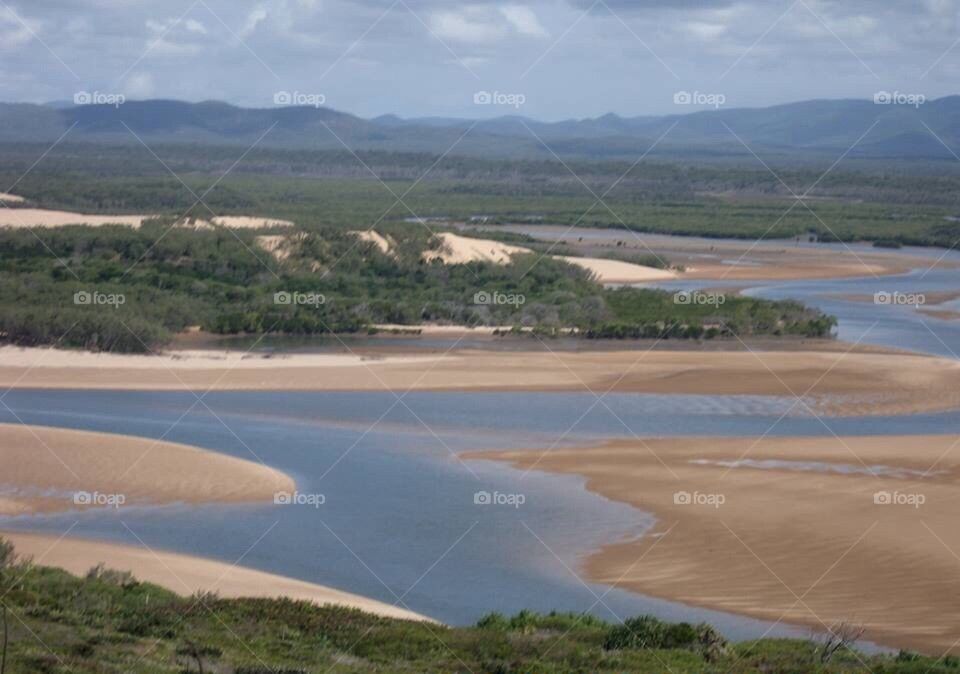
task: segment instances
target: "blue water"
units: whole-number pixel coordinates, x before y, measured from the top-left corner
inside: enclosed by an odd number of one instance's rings
[[[453,624],[466,624],[491,611],[515,612],[521,609],[588,611],[611,621],[646,612],[674,620],[712,621],[733,639],[756,637],[772,628],[768,623],[658,600],[582,581],[576,574],[579,560],[602,544],[642,535],[653,523],[650,515],[586,492],[578,478],[518,472],[495,462],[460,460],[462,451],[504,448],[549,448],[618,437],[957,433],[960,412],[899,417],[815,418],[791,399],[756,396],[609,394],[600,401],[590,393],[408,393],[400,404],[391,393],[318,393],[252,392],[210,393],[200,405],[193,394],[173,392],[53,391],[15,390],[3,397],[13,412],[0,408],[0,420],[139,436],[189,444],[266,464],[294,475],[300,492],[325,496],[323,506],[145,507],[0,520],[0,527],[62,533],[72,526],[71,535],[146,545],[214,558],[327,585],[403,606]],[[959,272],[937,269],[894,277],[774,283],[751,287],[729,283],[759,297],[800,299],[839,317],[839,338],[948,356],[960,351],[960,324],[927,316],[910,307],[892,307],[837,299],[831,295],[960,290]],[[475,504],[476,492],[523,495],[522,506]],[[769,634],[805,636],[807,631],[777,624]],[[664,288],[695,288],[693,283],[673,283]]]

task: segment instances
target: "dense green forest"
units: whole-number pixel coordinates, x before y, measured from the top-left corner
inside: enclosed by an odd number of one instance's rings
[[[374,324],[438,322],[462,325],[527,326],[547,334],[574,326],[592,337],[712,337],[724,335],[783,334],[824,337],[833,326],[832,320],[797,304],[732,297],[721,305],[677,304],[670,293],[636,289],[603,289],[578,267],[533,254],[517,257],[506,267],[487,263],[451,265],[423,262],[422,252],[435,243],[427,229],[398,223],[381,229],[396,237],[397,247],[389,255],[340,228],[322,227],[292,237],[295,250],[286,260],[276,260],[255,241],[260,232],[227,229],[195,230],[171,226],[169,221],[156,220],[138,229],[120,226],[0,231],[0,335],[8,342],[23,345],[57,344],[98,350],[143,352],[159,347],[190,325],[218,334],[265,333],[308,334],[368,332]],[[507,298],[502,303],[478,301],[478,294]]]
[[[547,335],[572,327],[589,337],[710,337],[726,335],[828,335],[833,321],[797,305],[731,297],[723,306],[679,306],[668,294],[637,290],[604,290],[575,268],[554,260],[517,260],[505,267],[483,264],[447,266],[422,262],[421,253],[436,244],[431,235],[454,222],[482,216],[488,224],[511,222],[563,224],[714,237],[773,238],[815,233],[823,240],[872,241],[878,246],[927,245],[955,246],[960,238],[960,176],[897,171],[881,164],[858,171],[796,165],[773,173],[755,164],[689,164],[653,162],[497,160],[404,153],[254,149],[244,156],[234,147],[164,145],[153,147],[63,143],[36,161],[45,149],[33,144],[0,144],[0,182],[28,200],[8,207],[40,207],[96,213],[147,213],[158,217],[140,230],[115,227],[0,232],[0,333],[7,342],[136,351],[157,347],[188,325],[223,334],[274,332],[297,334],[368,331],[373,324],[438,322],[535,328]],[[258,215],[292,220],[301,234],[290,258],[279,261],[257,244],[255,236],[282,231],[190,230],[169,226],[182,215],[208,219],[214,215]],[[374,227],[397,242],[390,256],[348,233]],[[477,305],[473,296],[480,292],[523,295],[524,303]],[[123,296],[123,304],[74,304],[76,292]],[[277,304],[277,292],[323,295],[320,304]],[[629,261],[662,266],[662,261],[638,257]],[[546,247],[522,241],[540,254]]]
[[[850,171],[826,166],[777,169],[776,175],[755,163],[721,166],[644,161],[639,163],[586,161],[505,161],[419,154],[320,152],[255,149],[244,155],[235,148],[176,145],[158,147],[60,144],[30,170],[47,146],[0,144],[0,186],[17,183],[16,191],[41,207],[74,209],[86,212],[181,214],[194,207],[200,217],[208,214],[195,198],[216,183],[203,201],[218,214],[261,214],[292,219],[305,228],[324,225],[366,228],[379,220],[390,222],[416,217],[462,219],[481,214],[496,222],[518,221],[628,228],[636,231],[741,238],[785,238],[814,231],[823,240],[898,242],[902,244],[954,246],[960,237],[960,175],[933,175],[878,165],[871,170]]]
[[[284,674],[382,672],[566,673],[570,672],[639,673],[671,671],[675,674],[789,674],[795,672],[901,674],[941,674],[960,670],[960,661],[951,656],[936,659],[902,651],[896,655],[867,655],[820,641],[768,639],[729,644],[711,626],[662,622],[647,615],[610,623],[585,614],[538,614],[525,611],[509,618],[494,614],[481,619],[474,627],[449,627],[377,617],[360,611],[287,600],[255,599],[227,600],[210,594],[181,597],[159,587],[136,581],[130,574],[96,567],[84,578],[16,559],[15,551],[0,538],[0,622],[0,670],[7,674],[46,674],[122,672],[140,674],[217,672],[223,674]]]

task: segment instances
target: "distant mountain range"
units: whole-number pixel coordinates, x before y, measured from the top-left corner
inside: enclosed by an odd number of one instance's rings
[[[389,114],[369,120],[325,107],[242,108],[220,102],[193,103],[170,100],[129,101],[120,105],[0,104],[0,142],[54,142],[70,128],[69,141],[138,143],[136,136],[146,143],[252,144],[259,140],[265,148],[377,150],[510,158],[551,158],[554,152],[560,157],[635,159],[657,144],[649,156],[702,158],[749,157],[753,151],[762,157],[837,158],[846,152],[853,158],[955,160],[960,151],[960,96],[950,96],[914,106],[895,101],[881,105],[868,100],[818,100],[754,109],[719,109],[676,115],[626,118],[610,114],[598,118],[547,123],[512,115],[479,121],[445,118],[403,119]]]

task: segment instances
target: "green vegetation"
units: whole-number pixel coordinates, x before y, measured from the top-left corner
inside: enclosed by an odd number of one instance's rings
[[[254,599],[228,600],[207,594],[184,598],[152,585],[139,583],[128,574],[96,568],[85,579],[15,559],[0,540],[0,587],[9,636],[3,658],[6,674],[41,674],[121,672],[139,674],[214,672],[222,674],[393,672],[525,672],[550,673],[587,672],[608,673],[672,671],[676,674],[817,672],[826,673],[937,674],[960,671],[957,658],[936,659],[909,653],[869,656],[841,648],[823,664],[824,643],[775,639],[729,644],[708,625],[668,624],[647,616],[612,624],[587,615],[522,612],[510,618],[495,614],[485,617],[474,627],[451,628],[377,617],[360,611],[285,600]]]
[[[340,227],[316,226],[289,237],[289,257],[280,261],[261,247],[255,238],[264,232],[172,228],[173,218],[151,220],[140,229],[119,226],[0,231],[0,339],[19,345],[51,344],[107,351],[143,352],[165,344],[176,333],[195,325],[217,334],[276,333],[299,335],[368,331],[374,324],[436,322],[469,325],[532,326],[547,334],[571,326],[595,337],[713,337],[724,334],[799,334],[825,337],[833,326],[829,318],[795,304],[740,299],[709,312],[674,304],[672,294],[639,290],[605,291],[577,267],[535,254],[517,257],[509,266],[480,263],[450,266],[422,261],[423,252],[436,244],[426,228],[401,222],[378,227],[396,241],[395,249],[386,254]],[[504,302],[477,302],[478,294],[507,298]],[[708,321],[719,325],[710,331]]]

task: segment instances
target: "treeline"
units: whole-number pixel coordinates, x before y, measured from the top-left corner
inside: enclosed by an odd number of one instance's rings
[[[829,318],[795,304],[737,298],[712,309],[677,304],[673,295],[653,290],[604,290],[581,269],[540,255],[518,256],[507,266],[482,263],[455,265],[423,262],[423,251],[438,244],[425,228],[393,223],[380,229],[396,243],[387,254],[338,227],[315,227],[313,231],[290,235],[284,260],[277,259],[259,245],[256,232],[224,229],[200,230],[171,227],[172,220],[154,220],[140,228],[76,226],[33,230],[0,230],[0,341],[22,345],[56,344],[108,351],[141,352],[157,348],[191,325],[218,334],[273,333],[304,335],[365,331],[382,322],[410,325],[425,323],[533,327],[548,331],[573,327],[592,337],[645,337],[659,325],[658,337],[705,338],[726,335],[782,334],[827,335],[832,324]]]

